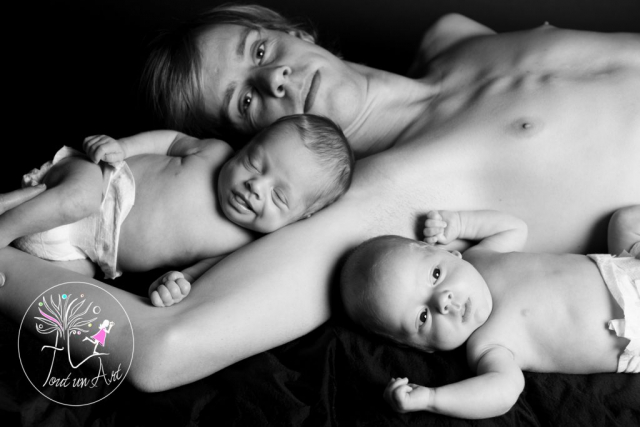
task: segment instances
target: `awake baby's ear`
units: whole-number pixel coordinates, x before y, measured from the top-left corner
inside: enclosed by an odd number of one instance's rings
[[[459,258],[462,259],[462,255],[461,252],[460,252],[456,250],[452,250],[451,252],[450,250],[450,253]]]

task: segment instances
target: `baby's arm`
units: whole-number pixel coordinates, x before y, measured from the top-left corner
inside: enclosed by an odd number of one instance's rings
[[[619,255],[623,250],[630,251],[633,246],[640,241],[640,204],[617,210],[612,217],[609,224],[608,235],[608,240],[609,254]]]
[[[188,136],[177,131],[165,130],[157,130],[138,134],[117,140],[105,135],[97,135],[85,138],[83,148],[90,158],[96,163],[102,160],[111,164],[139,154],[157,154],[182,157],[196,153],[210,146],[211,140],[202,140]]]
[[[441,387],[429,388],[409,383],[407,378],[391,379],[384,393],[385,400],[397,411],[402,413],[422,410],[462,418],[476,419],[493,417],[504,414],[514,405],[523,389],[524,385],[524,377],[521,370],[516,363],[511,352],[503,347],[493,347],[481,356],[478,363],[478,376]]]
[[[151,284],[148,291],[152,304],[157,307],[168,307],[178,303],[184,299],[189,293],[191,288],[191,284],[205,272],[219,262],[225,255],[216,257],[205,259],[186,269],[181,272],[175,271],[170,271],[161,276]]]
[[[527,239],[527,227],[525,222],[516,217],[500,211],[481,210],[479,211],[430,211],[427,215],[424,231],[425,241],[433,244],[437,243],[448,244],[458,239],[466,239],[476,241],[481,240],[475,247],[500,252],[509,252],[521,250]]]

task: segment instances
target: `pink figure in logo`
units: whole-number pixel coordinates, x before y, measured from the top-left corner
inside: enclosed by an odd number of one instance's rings
[[[108,334],[115,323],[113,321],[109,322],[106,318],[100,325],[97,333],[90,337],[85,337],[83,341],[87,340],[94,344],[95,344],[93,354],[97,354],[97,347],[99,344],[103,347],[105,346],[106,334]]]

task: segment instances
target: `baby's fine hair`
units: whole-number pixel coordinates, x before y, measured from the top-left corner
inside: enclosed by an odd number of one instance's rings
[[[372,301],[373,297],[372,288],[382,285],[376,282],[376,272],[377,266],[384,262],[389,249],[402,245],[420,245],[418,241],[395,235],[382,235],[367,240],[359,245],[348,254],[340,273],[340,293],[344,309],[351,320],[368,332],[382,337],[389,341],[402,346],[407,346],[402,339],[389,333],[378,317]]]
[[[305,147],[310,150],[326,174],[324,186],[314,201],[311,201],[307,214],[313,213],[331,204],[347,192],[351,184],[355,163],[355,158],[348,140],[339,126],[331,120],[321,116],[309,114],[299,114],[281,117],[266,129],[283,125],[293,127],[300,137]]]
[[[203,84],[201,76],[202,58],[199,46],[199,37],[215,26],[224,25],[237,25],[255,29],[266,29],[286,32],[315,41],[317,32],[309,25],[293,21],[270,9],[257,5],[224,4],[207,11],[184,23],[174,30],[160,34],[152,44],[152,50],[146,63],[142,78],[142,84],[154,113],[169,128],[178,130],[198,137],[211,136],[222,138],[232,138],[239,137],[227,123],[215,123],[206,113],[203,98]]]

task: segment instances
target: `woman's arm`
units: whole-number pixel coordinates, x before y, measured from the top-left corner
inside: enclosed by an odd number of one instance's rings
[[[135,335],[134,362],[127,378],[137,387],[146,391],[160,391],[198,380],[243,359],[285,343],[308,333],[328,319],[330,312],[329,299],[331,282],[341,256],[370,235],[373,229],[359,208],[373,209],[369,195],[358,197],[348,193],[342,200],[311,217],[268,235],[228,256],[194,283],[189,297],[177,305],[160,310],[150,305],[148,300],[79,275],[10,248],[0,251],[0,271],[6,275],[6,283],[0,290],[0,312],[19,322],[27,308],[39,294],[52,286],[67,281],[80,280],[96,284],[112,293],[129,314]],[[118,353],[117,340],[111,339],[110,352],[123,359],[126,355]]]

